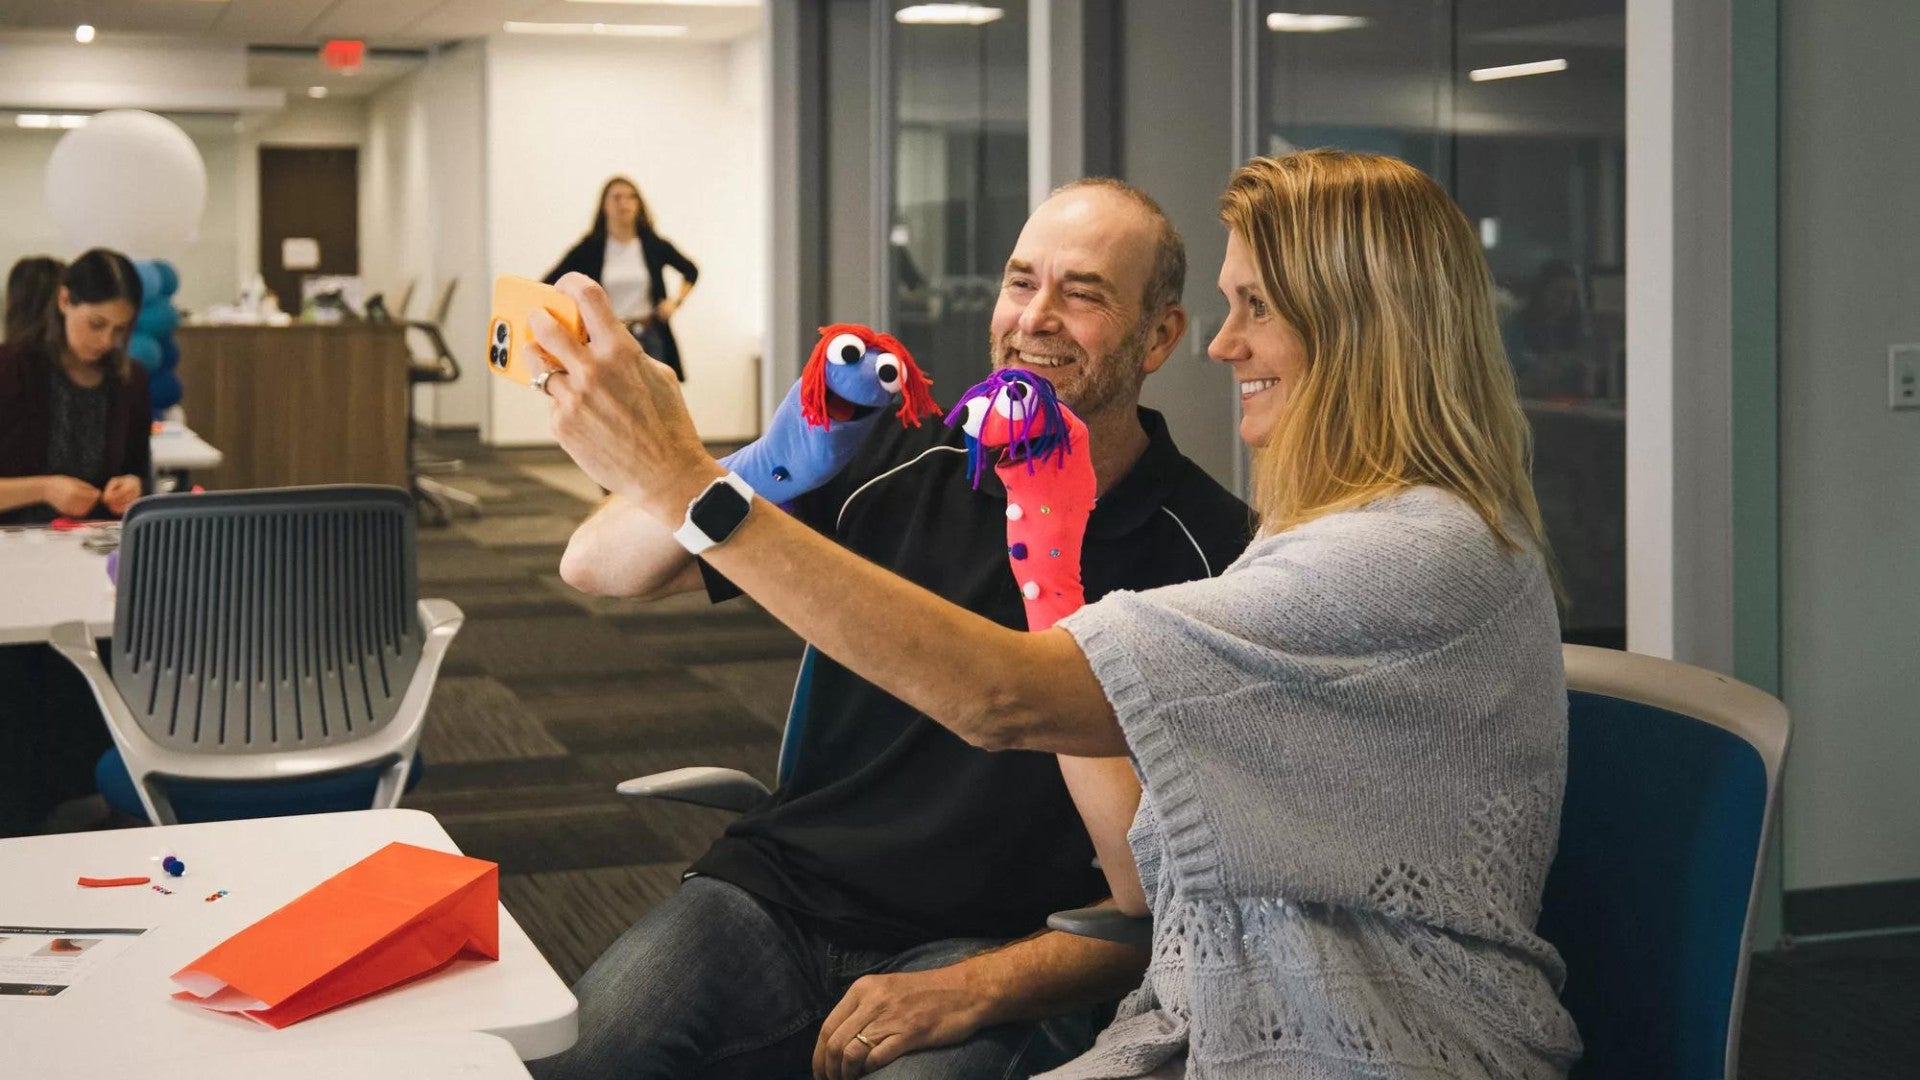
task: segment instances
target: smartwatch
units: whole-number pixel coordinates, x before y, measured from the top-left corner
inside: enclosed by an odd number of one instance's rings
[[[685,523],[672,535],[690,554],[698,555],[728,539],[748,515],[755,492],[738,473],[729,472],[724,476],[716,479],[697,497],[689,503]]]

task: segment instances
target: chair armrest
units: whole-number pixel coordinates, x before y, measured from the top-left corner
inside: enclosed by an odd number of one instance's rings
[[[767,797],[770,791],[759,780],[742,771],[716,767],[689,767],[630,779],[616,786],[617,792],[624,795],[654,798],[743,813]]]
[[[1149,917],[1127,915],[1115,907],[1108,905],[1081,908],[1053,913],[1046,921],[1050,929],[1089,938],[1142,947],[1150,944],[1152,935],[1152,922]]]

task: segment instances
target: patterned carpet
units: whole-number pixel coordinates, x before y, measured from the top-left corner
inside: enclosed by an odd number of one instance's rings
[[[770,781],[801,642],[745,599],[713,606],[700,594],[652,604],[584,597],[561,582],[556,570],[567,536],[598,499],[598,489],[555,450],[490,451],[464,441],[439,440],[432,450],[466,458],[464,470],[438,479],[484,499],[484,516],[420,531],[420,595],[452,599],[467,613],[435,690],[422,746],[426,775],[403,804],[435,814],[465,853],[500,863],[503,900],[563,978],[571,983],[630,922],[676,887],[680,872],[724,827],[728,814],[620,797],[613,785],[636,775],[696,764],[736,766]]]

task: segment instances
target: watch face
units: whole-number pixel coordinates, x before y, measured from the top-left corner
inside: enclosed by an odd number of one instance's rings
[[[750,510],[750,503],[731,487],[723,483],[716,483],[705,491],[689,510],[689,518],[695,526],[711,540],[716,543],[726,540],[745,518]]]

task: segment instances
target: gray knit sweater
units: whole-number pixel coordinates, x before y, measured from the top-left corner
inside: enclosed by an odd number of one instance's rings
[[[1555,843],[1566,756],[1566,698],[1553,595],[1540,558],[1503,554],[1479,517],[1455,495],[1423,487],[1258,540],[1221,577],[1139,593],[1114,593],[1062,621],[1090,662],[1122,726],[1146,791],[1130,837],[1154,918],[1153,956],[1146,978],[1093,1048],[1049,1079],[1137,1077],[1184,1060],[1188,1078],[1561,1078],[1580,1051],[1578,1034],[1556,995],[1565,971],[1555,950],[1532,932]]]

